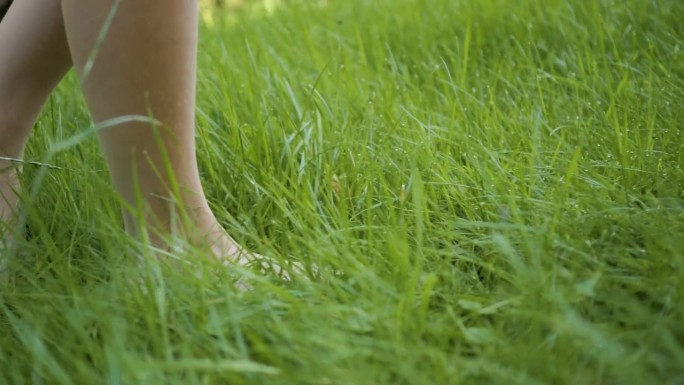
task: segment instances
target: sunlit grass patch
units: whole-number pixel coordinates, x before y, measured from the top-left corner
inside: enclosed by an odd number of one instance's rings
[[[382,0],[334,2],[284,2],[272,12],[213,11],[214,22],[202,25],[197,116],[197,133],[201,170],[213,208],[234,236],[258,252],[306,264],[310,278],[285,283],[268,276],[251,279],[252,292],[238,293],[233,284],[241,269],[222,269],[191,250],[179,257],[194,261],[192,268],[133,258],[140,247],[121,230],[118,206],[95,140],[88,140],[50,160],[63,170],[50,170],[30,206],[28,225],[31,234],[11,286],[0,290],[0,383],[203,383],[354,384],[563,383],[678,384],[684,377],[684,272],[684,142],[682,135],[684,88],[684,4],[676,1],[579,2],[486,0],[481,2]],[[40,161],[52,146],[90,126],[73,77],[69,77],[44,109],[26,158]],[[25,167],[25,184],[35,181],[37,169]]]

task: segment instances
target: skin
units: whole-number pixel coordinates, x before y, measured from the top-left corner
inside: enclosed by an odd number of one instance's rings
[[[44,103],[55,86],[71,66],[71,60],[61,17],[61,7],[59,1],[20,0],[15,3],[0,24],[0,75],[0,157],[20,158],[33,125]],[[10,243],[13,238],[23,236],[13,225],[17,214],[18,198],[16,193],[19,189],[16,163],[0,159],[0,218],[3,225],[0,229],[4,234],[3,240]]]
[[[194,0],[121,0],[103,40],[98,42],[98,37],[114,5],[115,0],[21,0],[14,3],[0,25],[0,109],[0,157],[19,158],[42,106],[55,86],[73,64],[79,76],[85,97],[95,124],[114,118],[135,115],[153,118],[155,123],[128,120],[100,131],[99,136],[115,188],[130,208],[140,208],[135,213],[124,209],[125,229],[133,236],[146,238],[154,247],[169,250],[165,235],[173,234],[198,247],[207,247],[215,257],[243,265],[251,259],[264,257],[244,252],[219,224],[209,207],[200,181],[196,159],[194,134],[198,7]],[[6,226],[4,238],[6,243],[19,233],[12,231],[11,224],[16,216],[18,185],[15,162],[0,161],[0,214]],[[175,220],[179,212],[184,212],[184,222]],[[97,53],[91,67],[89,61],[95,49]]]

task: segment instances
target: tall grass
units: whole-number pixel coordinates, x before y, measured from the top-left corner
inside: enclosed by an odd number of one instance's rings
[[[261,253],[308,265],[310,277],[286,284],[268,276],[251,278],[252,291],[240,294],[232,285],[244,271],[217,266],[190,251],[177,257],[194,260],[192,271],[133,256],[143,248],[122,232],[118,202],[94,137],[48,159],[58,170],[25,166],[24,185],[37,187],[26,203],[29,233],[10,285],[0,289],[0,384],[148,383],[171,384],[271,383],[278,384],[552,384],[684,384],[684,139],[682,133],[684,118],[684,3],[675,0],[581,1],[480,1],[354,0],[342,2],[290,2],[272,12],[242,10],[239,16],[216,13],[202,28],[197,118],[200,163],[207,193],[220,219],[237,239]],[[91,127],[75,78],[69,75],[45,107],[26,157],[40,162],[57,145]]]

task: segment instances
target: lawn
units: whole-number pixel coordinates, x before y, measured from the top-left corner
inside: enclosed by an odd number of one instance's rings
[[[25,158],[46,165],[25,164],[23,177],[28,234],[8,285],[0,288],[0,384],[684,384],[684,10],[680,0],[517,0],[356,0],[338,1],[312,0],[208,10],[203,15],[199,57],[197,134],[201,169],[207,194],[220,220],[236,238],[254,250],[282,261],[299,261],[307,267],[307,275],[286,283],[273,276],[218,265],[191,250],[162,260],[146,257],[145,247],[125,235],[119,208],[76,78],[70,73],[43,109]],[[251,291],[235,290],[238,277],[249,279]]]

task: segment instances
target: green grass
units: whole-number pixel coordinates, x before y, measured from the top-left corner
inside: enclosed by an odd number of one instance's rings
[[[132,255],[139,246],[122,231],[118,204],[96,141],[92,138],[51,156],[56,145],[92,127],[74,77],[70,75],[48,102],[26,153],[27,160],[46,161],[61,169],[25,166],[24,185],[36,187],[27,207],[30,233],[11,286],[0,289],[0,384],[684,384],[684,23],[684,3],[676,0],[576,1],[352,0],[287,4],[272,13],[246,11],[202,26],[197,119],[200,161],[206,189],[218,216],[236,238],[261,253],[320,266],[319,276],[286,284],[268,277],[254,279],[252,292],[236,293],[233,287],[236,271],[197,261],[204,278],[151,260],[136,264]]]

